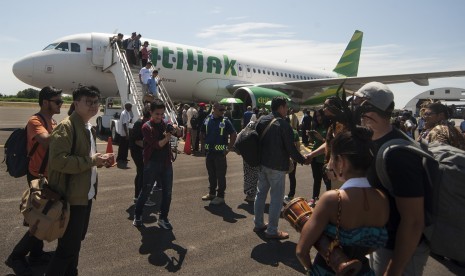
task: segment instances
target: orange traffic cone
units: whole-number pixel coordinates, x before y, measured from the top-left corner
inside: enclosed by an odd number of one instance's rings
[[[112,166],[116,165],[114,156],[113,151],[112,140],[111,135],[109,138],[108,136],[108,141],[106,150],[106,154],[109,156],[108,159],[110,166]]]
[[[109,138],[108,136],[108,141],[106,151],[106,153],[113,153],[112,140],[111,135]]]
[[[191,136],[189,132],[188,132],[186,136],[186,138],[184,148],[184,153],[188,155],[192,154],[191,153]]]

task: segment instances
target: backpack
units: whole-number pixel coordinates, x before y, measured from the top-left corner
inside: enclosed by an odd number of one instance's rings
[[[260,163],[259,143],[265,135],[271,126],[276,120],[276,118],[273,118],[263,131],[261,137],[256,130],[256,126],[259,121],[252,121],[243,129],[239,133],[236,138],[234,145],[236,152],[240,154],[245,161],[247,163],[251,166],[258,166]],[[292,165],[292,171],[293,169],[293,163]]]
[[[428,184],[431,185],[432,197],[432,208],[425,208],[425,222],[426,226],[423,232],[430,245],[431,251],[439,255],[461,262],[465,262],[465,239],[462,237],[465,232],[465,217],[464,213],[465,207],[465,151],[446,144],[435,142],[428,145],[410,140],[398,139],[394,139],[382,145],[378,152],[376,159],[376,171],[383,185],[389,192],[392,196],[392,185],[390,182],[385,163],[385,158],[390,151],[394,149],[405,149],[422,157],[424,167],[428,177]]]
[[[197,129],[199,120],[198,119],[198,115],[194,114],[191,118],[190,122],[191,126],[193,129]]]
[[[245,127],[240,131],[236,138],[234,145],[236,152],[240,154],[246,163],[254,167],[259,165],[259,136],[255,128],[257,123],[252,121]]]
[[[122,49],[127,49],[128,43],[129,45],[129,40],[130,40],[128,37],[126,40],[125,38],[122,42]]]
[[[26,127],[17,129],[13,131],[7,140],[4,147],[4,158],[3,162],[5,162],[7,167],[7,172],[13,177],[18,178],[26,175],[27,174],[30,157],[34,154],[39,145],[38,141],[34,144],[29,153],[27,151],[27,125]],[[45,128],[48,129],[48,125],[44,117],[41,114],[37,113],[35,115],[41,118]]]

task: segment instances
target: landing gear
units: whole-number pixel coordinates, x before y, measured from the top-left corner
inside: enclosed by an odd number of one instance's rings
[[[114,122],[112,122],[111,127],[111,135],[113,143],[118,143],[120,138],[120,136],[116,131],[116,127]]]

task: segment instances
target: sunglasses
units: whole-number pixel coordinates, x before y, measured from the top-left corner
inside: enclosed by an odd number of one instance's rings
[[[438,113],[433,112],[426,112],[422,114],[424,115],[422,116],[430,116]]]
[[[57,105],[60,105],[64,103],[64,101],[62,100],[56,99],[58,100],[48,100],[46,101],[53,102]]]

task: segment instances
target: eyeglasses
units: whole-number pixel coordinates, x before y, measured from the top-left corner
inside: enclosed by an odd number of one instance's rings
[[[64,101],[62,100],[56,99],[58,100],[48,100],[46,101],[53,102],[57,105],[60,105],[64,103]]]
[[[93,100],[95,101],[90,100],[86,100],[86,102],[85,102],[88,107],[99,105],[100,101],[101,100]]]

